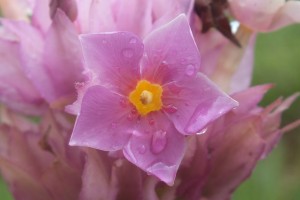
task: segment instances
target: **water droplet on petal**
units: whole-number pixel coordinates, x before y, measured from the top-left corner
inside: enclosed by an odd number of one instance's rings
[[[159,130],[157,131],[153,134],[152,139],[151,149],[154,154],[157,154],[164,150],[166,146],[167,142],[167,138],[166,136],[167,132],[162,130]]]
[[[141,145],[138,147],[138,151],[140,154],[144,154],[146,151],[146,146],[145,145]]]
[[[164,106],[164,111],[170,114],[172,114],[176,112],[177,112],[178,109],[176,109],[178,108],[173,105],[169,105],[165,107]]]
[[[131,38],[133,39],[130,39],[129,43],[133,44],[137,42],[137,39],[135,38]]]
[[[196,69],[194,65],[188,65],[186,68],[186,72],[185,70],[186,75],[191,76],[195,74]]]
[[[206,133],[207,129],[208,128],[205,128],[201,130],[201,131],[195,134],[200,135]]]
[[[123,56],[127,58],[129,58],[133,57],[134,53],[132,49],[126,48],[127,49],[123,49],[122,52]]]

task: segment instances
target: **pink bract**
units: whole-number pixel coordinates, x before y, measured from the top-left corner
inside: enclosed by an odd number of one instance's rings
[[[147,172],[154,175],[169,185],[173,184],[179,165],[183,157],[185,146],[185,135],[195,134],[203,129],[211,122],[237,106],[237,102],[221,91],[204,75],[197,73],[200,63],[200,57],[185,15],[180,15],[169,23],[155,30],[144,39],[144,43],[134,34],[127,32],[121,32],[81,35],[81,41],[86,69],[92,73],[99,84],[87,88],[82,99],[80,110],[70,141],[70,145],[86,146],[106,151],[113,151],[122,150],[125,157],[131,162]],[[140,116],[128,99],[129,93],[134,90],[138,81],[143,79],[161,85],[163,89],[162,101],[164,106],[161,110],[152,112],[144,116]]]

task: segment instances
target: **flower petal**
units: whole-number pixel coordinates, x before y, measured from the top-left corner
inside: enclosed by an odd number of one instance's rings
[[[127,143],[132,132],[129,127],[133,127],[131,120],[127,119],[131,109],[131,105],[125,103],[125,99],[123,96],[116,94],[105,88],[97,85],[89,88],[83,98],[80,113],[77,119],[69,145],[85,146],[107,151],[112,151],[120,149]]]
[[[269,28],[269,30],[276,30],[288,25],[295,23],[300,23],[300,15],[299,11],[300,7],[300,2],[296,1],[286,1],[284,5],[278,10]]]
[[[43,106],[43,101],[39,94],[32,84],[27,78],[22,70],[21,65],[19,54],[19,44],[10,41],[0,40],[0,60],[1,64],[0,71],[0,102],[17,111],[27,114],[39,114],[44,111]]]
[[[164,89],[163,98],[164,110],[179,132],[183,134],[194,134],[203,129],[211,122],[224,114],[230,110],[238,105],[238,103],[221,91],[207,78],[203,74],[199,74],[195,79],[183,82],[175,82],[165,85]]]
[[[114,89],[114,90],[128,95],[131,90],[135,88],[136,82],[139,78],[139,65],[140,59],[143,53],[143,45],[138,37],[131,33],[127,32],[116,32],[114,33],[93,34],[85,35],[81,35],[81,40],[86,67],[94,72],[101,82],[101,84]]]
[[[142,77],[152,82],[157,82],[161,84],[165,84],[172,81],[179,81],[183,79],[190,79],[196,76],[196,72],[198,71],[200,63],[200,56],[189,26],[189,24],[184,14],[182,14],[169,23],[154,31],[149,35],[145,38],[144,42],[145,46],[145,55],[143,59],[142,66]]]
[[[145,35],[146,33],[150,32],[152,25],[153,21],[152,16],[152,1],[146,0],[133,0],[129,1],[119,1],[115,4],[113,12],[116,19],[117,30],[124,30],[132,32],[136,34],[141,37]]]
[[[49,13],[50,13],[49,2],[47,1],[36,1],[33,8],[33,14],[32,12],[31,22],[33,26],[38,28],[44,33],[46,33],[49,28],[51,24],[51,19]]]
[[[147,172],[157,177],[169,185],[173,184],[180,163],[183,157],[184,151],[184,138],[175,128],[169,121],[164,114],[158,112],[148,114],[150,115],[141,119],[140,126],[134,131],[132,136],[128,143],[123,150],[125,156],[128,160],[142,169]]]
[[[228,199],[231,194],[237,187],[243,181],[248,177],[262,154],[265,146],[264,142],[260,137],[258,133],[259,129],[255,124],[258,118],[254,117],[249,117],[249,118],[235,124],[227,129],[220,131],[220,132],[209,135],[208,146],[211,152],[210,165],[211,167],[208,173],[208,178],[203,190],[202,196],[213,200]]]
[[[52,86],[51,91],[43,89],[44,84],[44,80],[40,80],[37,84],[47,100],[51,102],[56,101],[60,98],[73,97],[77,94],[74,86],[75,82],[84,80],[82,73],[83,69],[82,59],[82,55],[80,49],[80,45],[76,31],[70,20],[68,18],[62,11],[58,9],[54,17],[53,22],[47,34],[46,33],[45,47],[46,51],[44,51],[43,56],[43,66],[46,70],[50,83],[47,83]],[[33,69],[31,73],[36,75],[34,76],[38,76],[41,74],[35,73]]]
[[[91,200],[96,198],[94,197],[98,197],[104,199],[111,199],[113,198],[109,198],[110,190],[114,190],[110,185],[110,177],[108,171],[106,170],[107,166],[108,160],[104,159],[107,158],[97,151],[92,149],[87,149],[86,154],[86,158],[84,168],[82,175],[82,185],[79,199],[82,200],[90,199]],[[99,188],[101,188],[100,192]]]
[[[51,0],[49,5],[50,7],[50,13],[51,17],[54,17],[56,13],[57,10],[59,9],[63,10],[66,15],[67,16],[68,16],[71,21],[74,21],[76,19],[77,15],[77,8],[76,1],[74,0]]]

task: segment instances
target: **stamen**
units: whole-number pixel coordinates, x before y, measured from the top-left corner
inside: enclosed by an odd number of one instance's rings
[[[152,102],[153,98],[153,93],[147,90],[145,90],[141,93],[140,97],[140,101],[145,105],[150,104]]]
[[[134,105],[139,114],[143,116],[146,115],[151,112],[160,110],[162,107],[162,94],[163,90],[160,84],[153,84],[145,80],[140,80],[137,84],[135,89],[130,93],[128,97],[130,102]]]

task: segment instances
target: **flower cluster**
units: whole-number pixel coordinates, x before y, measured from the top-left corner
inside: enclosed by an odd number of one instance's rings
[[[246,1],[230,0],[226,1],[178,0],[132,0],[128,1],[114,0],[9,0],[0,0],[2,14],[0,30],[0,171],[15,199],[39,200],[70,199],[92,200],[103,199],[145,199],[149,200],[186,199],[200,199],[217,200],[230,199],[232,193],[249,175],[258,161],[266,157],[278,142],[282,134],[299,125],[300,120],[280,129],[281,113],[288,108],[299,95],[293,95],[285,100],[279,99],[265,108],[257,105],[272,85],[250,86],[253,64],[253,55],[256,33],[270,31],[300,21],[297,11],[300,7],[300,3],[295,1]],[[229,12],[235,21],[230,23],[224,12]]]

